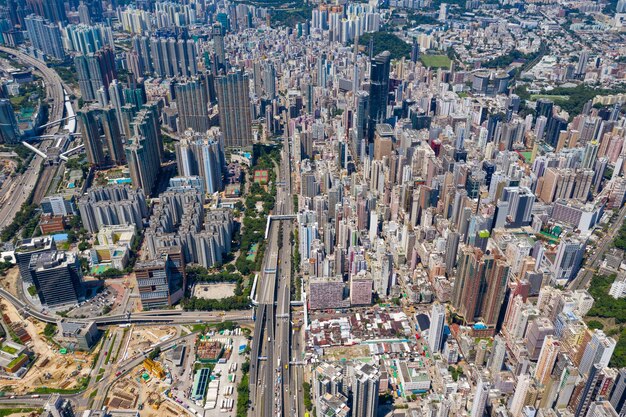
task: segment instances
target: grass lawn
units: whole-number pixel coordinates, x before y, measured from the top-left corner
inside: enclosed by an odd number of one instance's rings
[[[38,411],[34,408],[7,408],[3,409],[0,409],[0,417],[2,417],[9,416],[14,414],[29,413],[34,411]]]
[[[1,350],[9,354],[15,354],[17,351],[18,350],[12,347],[7,345],[3,345],[0,349]]]
[[[43,387],[37,387],[33,389],[31,393],[38,394],[52,394],[56,393],[63,394],[67,394],[67,395],[79,393],[83,390],[79,388],[73,389],[62,389]]]
[[[451,65],[451,60],[445,55],[420,55],[420,59],[422,63],[425,67],[436,68],[447,68]]]
[[[565,101],[569,100],[569,97],[564,95],[559,95],[539,94],[532,94],[530,98],[533,101],[540,99],[547,99],[555,101]]]
[[[7,366],[7,368],[11,368],[18,364],[26,355],[24,354],[21,355],[13,359]]]

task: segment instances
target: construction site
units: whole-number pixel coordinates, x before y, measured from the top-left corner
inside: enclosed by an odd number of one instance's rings
[[[124,410],[140,409],[142,416],[177,416],[191,414],[184,407],[172,400],[168,394],[171,383],[171,378],[160,361],[147,358],[143,363],[113,384],[105,401],[105,405],[111,409]]]
[[[134,326],[131,331],[130,340],[127,351],[125,353],[125,357],[131,357],[142,353],[159,343],[169,340],[176,337],[180,334],[180,330],[178,327],[170,326]]]
[[[0,390],[18,395],[39,392],[45,393],[47,388],[52,388],[71,391],[83,388],[88,376],[95,353],[72,351],[65,349],[51,338],[44,335],[44,324],[31,318],[23,319],[18,313],[14,306],[2,300],[0,304],[3,325],[9,328],[9,336],[26,346],[32,359],[27,372],[20,378],[6,378],[0,379]]]

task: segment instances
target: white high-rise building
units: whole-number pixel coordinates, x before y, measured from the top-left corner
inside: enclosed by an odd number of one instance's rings
[[[504,338],[499,335],[495,335],[494,341],[491,355],[488,363],[488,367],[492,375],[494,375],[499,372],[500,372],[504,363],[506,352],[506,343]]]
[[[510,404],[510,411],[513,417],[520,417],[523,409],[525,405],[526,397],[529,389],[531,385],[531,380],[530,376],[526,375],[521,375],[518,380],[516,388]]]
[[[616,342],[613,338],[606,336],[602,330],[596,329],[591,339],[588,343],[583,354],[579,368],[581,374],[588,374],[592,366],[598,364],[604,367],[608,366],[610,360],[616,345]]]
[[[433,354],[440,351],[442,346],[444,326],[445,324],[445,314],[446,316],[445,308],[442,304],[438,303],[434,303],[431,310],[429,335],[428,342],[430,350]]]
[[[483,380],[483,377],[479,378],[473,401],[471,413],[470,417],[483,417],[488,399],[491,386],[489,382]]]
[[[586,417],[618,417],[619,415],[613,407],[610,402],[606,401],[597,401],[590,404]]]
[[[368,364],[360,364],[354,368],[354,377],[352,389],[353,394],[352,413],[352,417],[375,417],[377,412],[378,404],[379,376],[378,369]]]

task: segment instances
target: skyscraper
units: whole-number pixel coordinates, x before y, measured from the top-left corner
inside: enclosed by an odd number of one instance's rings
[[[52,306],[56,306],[76,303],[84,299],[84,287],[78,257],[74,254],[54,251],[33,254],[30,260],[29,268],[32,280],[40,300],[43,305]]]
[[[223,27],[220,23],[213,24],[212,32],[212,36],[215,54],[213,71],[215,75],[221,70],[225,70],[226,59],[225,56],[224,33]]]
[[[430,319],[431,323],[429,331],[429,335],[428,344],[430,349],[433,354],[440,351],[442,346],[443,339],[443,335],[445,320],[445,308],[442,304],[438,303],[434,303],[431,309],[431,315]]]
[[[615,349],[616,342],[613,338],[606,336],[602,330],[596,329],[593,334],[584,351],[579,368],[581,374],[588,374],[594,365],[599,365],[602,367],[607,367]]]
[[[202,75],[175,85],[176,102],[179,115],[179,122],[178,129],[180,134],[188,129],[192,129],[196,132],[203,133],[210,129],[210,123],[208,109],[208,104],[210,100],[208,81],[206,76]]]
[[[113,164],[122,165],[126,162],[117,114],[115,108],[108,108],[104,109],[97,107],[92,107],[78,112],[76,116],[83,132],[83,139],[88,162],[95,167],[100,167],[109,166]]]
[[[504,187],[502,194],[502,201],[508,202],[508,218],[511,220],[507,222],[507,226],[515,228],[530,224],[533,205],[535,200],[535,196],[528,187]]]
[[[7,99],[0,99],[0,144],[3,143],[12,144],[17,143],[20,137],[17,121],[11,102]]]
[[[137,262],[134,269],[136,276],[141,303],[144,310],[167,307],[172,305],[180,299],[184,290],[186,281],[184,256],[182,255],[181,248],[176,246],[172,246],[167,248],[161,248],[157,257],[151,260]]]
[[[384,51],[377,55],[371,60],[370,73],[370,89],[369,94],[370,98],[369,127],[369,141],[373,141],[376,124],[385,122],[386,117],[388,96],[389,92],[389,85],[390,63],[391,57],[389,51]]]
[[[123,90],[122,85],[117,79],[113,80],[108,89],[109,103],[115,110],[119,128],[120,134],[124,134],[124,129],[122,119],[122,108],[125,104]]]
[[[111,27],[100,24],[93,26],[82,24],[77,25],[71,24],[65,27],[65,36],[68,49],[84,54],[94,53],[107,45],[114,46],[113,33]]]
[[[528,404],[528,395],[532,385],[532,381],[529,375],[521,375],[518,379],[514,394],[511,399],[510,408],[511,415],[514,417],[520,417],[522,413],[522,409]]]
[[[224,139],[224,146],[243,148],[251,145],[253,137],[252,132],[252,115],[249,94],[249,82],[248,75],[244,74],[241,70],[230,71],[227,75],[217,77],[215,81],[220,115],[220,126]]]
[[[534,376],[536,381],[540,384],[545,386],[549,380],[550,376],[558,355],[561,346],[560,342],[551,336],[547,336],[544,340],[542,348],[538,358],[537,365]]]
[[[379,373],[377,369],[371,365],[367,364],[358,364],[354,370],[354,379],[352,387],[353,398],[352,405],[352,417],[375,417],[378,409]]]
[[[51,252],[56,250],[56,246],[53,238],[48,236],[44,236],[42,237],[37,237],[30,239],[24,239],[17,244],[14,254],[21,278],[24,282],[32,283],[32,278],[30,272],[30,262],[32,257],[38,254]]]
[[[556,280],[571,280],[575,278],[581,266],[585,248],[585,244],[574,239],[568,238],[563,238],[559,244],[553,266],[553,270]]]
[[[133,185],[144,190],[147,194],[151,193],[156,183],[160,167],[161,157],[162,151],[160,151],[161,142],[159,138],[158,121],[158,117],[155,109],[150,106],[145,106],[137,115],[134,120],[133,125],[134,135],[127,142],[125,146],[126,158],[128,164]]]
[[[416,37],[414,37],[413,40],[410,57],[412,62],[416,63],[419,59],[420,55],[420,50],[418,42]]]
[[[603,366],[599,364],[595,364],[590,368],[588,376],[584,386],[578,397],[577,404],[572,404],[575,406],[574,417],[582,417],[586,416],[590,405],[595,399],[604,379]]]
[[[492,352],[487,365],[492,375],[494,375],[502,370],[506,354],[506,342],[503,336],[497,334],[494,338],[494,344],[493,342]]]
[[[67,17],[65,11],[65,6],[63,0],[31,0],[28,2],[34,13],[40,16],[44,17],[50,21],[55,23],[62,22],[67,22]]]
[[[138,38],[137,36],[133,41],[137,55],[138,67],[145,73],[149,73],[153,72],[158,76],[163,78],[168,77],[182,76],[187,77],[197,74],[198,70],[197,63],[197,54],[195,42],[191,39],[156,37],[148,39],[144,37]]]
[[[584,50],[580,53],[579,58],[576,69],[575,74],[577,77],[581,77],[586,73],[586,69],[589,58],[589,51]]]
[[[485,413],[486,406],[489,395],[489,392],[491,387],[490,383],[484,380],[483,377],[479,377],[479,378],[474,395],[470,417],[482,417]]]
[[[81,1],[77,9],[79,17],[79,20],[81,24],[89,25],[91,23],[89,13],[89,9],[87,5],[85,5],[85,3]]]
[[[619,369],[618,377],[615,383],[615,386],[612,393],[610,397],[610,403],[620,416],[624,416],[626,412],[626,368]]]
[[[82,97],[86,101],[95,101],[97,98],[97,93],[100,88],[108,89],[109,85],[117,76],[115,61],[115,54],[113,50],[110,46],[106,46],[93,54],[83,55],[77,55],[74,59],[78,81]]]
[[[221,190],[223,186],[222,175],[225,164],[225,159],[219,136],[214,130],[209,131],[213,134],[197,134],[188,129],[176,144],[176,157],[179,176],[200,176],[204,183],[204,189],[208,195]]]
[[[50,57],[60,60],[65,60],[65,52],[63,48],[63,44],[60,30],[58,26],[50,23],[40,16],[30,15],[24,19],[26,24],[26,29],[34,49],[38,50]]]
[[[459,256],[459,262],[453,292],[452,304],[467,323],[474,323],[481,320],[486,326],[495,326],[504,300],[509,269],[507,262],[497,247],[489,248],[486,252],[471,246],[464,246]]]
[[[554,325],[552,324],[551,320],[546,317],[538,317],[530,322],[527,329],[526,336],[526,346],[530,360],[537,360],[543,347],[545,338],[555,333]]]
[[[91,233],[97,232],[102,226],[115,225],[132,225],[141,231],[143,227],[143,218],[147,217],[148,211],[144,192],[140,189],[133,189],[127,185],[115,185],[104,187],[92,187],[82,196],[78,202],[78,207],[84,227]]]

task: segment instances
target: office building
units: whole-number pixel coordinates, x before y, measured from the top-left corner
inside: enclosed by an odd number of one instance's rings
[[[48,57],[60,60],[64,60],[66,55],[64,49],[60,30],[58,25],[52,24],[40,16],[30,15],[24,19],[26,24],[26,30],[32,45],[34,49],[44,54]]]
[[[142,306],[143,310],[157,309],[171,306],[182,298],[184,291],[186,278],[184,257],[182,255],[181,249],[177,247],[170,247],[162,250],[155,258],[150,260],[137,262],[134,268]]]
[[[88,351],[96,344],[99,339],[100,333],[94,321],[85,322],[83,321],[73,321],[70,319],[62,319],[57,324],[59,331],[58,337],[62,342],[74,344],[79,350]]]
[[[147,217],[148,213],[145,195],[143,189],[133,189],[127,185],[113,185],[104,187],[92,187],[78,201],[78,210],[80,214],[83,225],[89,233],[96,233],[102,226],[117,225],[131,225],[135,227],[139,230],[143,230],[143,218]]]
[[[30,265],[31,257],[34,255],[56,251],[56,245],[53,238],[48,236],[41,237],[36,237],[19,241],[15,249],[14,254],[21,278],[25,282],[32,283],[30,272]]]
[[[88,162],[93,166],[97,168],[108,167],[114,165],[122,165],[126,163],[122,140],[122,134],[120,128],[116,110],[112,108],[89,107],[91,108],[82,109],[77,113],[76,117],[83,133],[83,139]]]
[[[248,75],[239,70],[232,70],[228,74],[216,77],[215,82],[220,115],[219,120],[220,128],[223,135],[225,147],[245,148],[252,145],[252,114],[249,95],[249,82]]]
[[[51,196],[47,196],[43,198],[40,204],[43,213],[56,216],[66,216],[73,215],[77,214],[77,210],[75,202],[75,199],[73,195],[53,195]]]
[[[20,133],[16,117],[11,103],[8,99],[0,98],[0,144],[16,144],[20,139]]]
[[[41,304],[50,307],[56,307],[66,305],[75,304],[84,300],[85,295],[85,291],[78,257],[75,254],[56,251],[50,251],[41,253],[33,254],[30,260],[29,269],[32,282],[36,289]]]
[[[363,141],[369,136],[368,129],[369,109],[370,97],[368,91],[358,90],[355,95],[355,102],[354,106],[355,108],[353,116],[353,137],[351,145],[352,149],[352,152],[356,158],[360,158],[362,152],[365,152]]]
[[[48,399],[44,405],[43,412],[38,416],[43,417],[74,417],[76,416],[71,400],[63,398],[60,394],[52,394]]]
[[[557,282],[568,282],[576,277],[581,266],[586,246],[584,242],[581,242],[573,238],[564,238],[560,241],[552,267],[552,271]]]
[[[387,104],[389,92],[389,80],[391,56],[389,51],[385,51],[375,56],[371,61],[370,74],[369,107],[369,140],[373,141],[375,129],[376,124],[383,123],[387,117]]]
[[[380,377],[378,369],[371,365],[367,364],[359,364],[354,369],[354,378],[352,386],[352,417],[375,417],[377,414]]]
[[[434,303],[431,309],[430,322],[431,322],[429,330],[428,343],[430,349],[433,354],[440,351],[442,347],[446,312],[443,304],[438,303]]]
[[[179,133],[185,132],[188,128],[196,132],[203,133],[209,130],[211,126],[208,109],[210,99],[208,81],[206,76],[201,75],[181,83],[177,83],[174,88],[179,119],[178,120],[178,129]]]
[[[383,160],[383,158],[390,158],[393,148],[393,144],[394,140],[393,135],[393,128],[389,124],[381,123],[376,126],[375,130],[374,141],[374,150],[373,159],[379,161]]]

